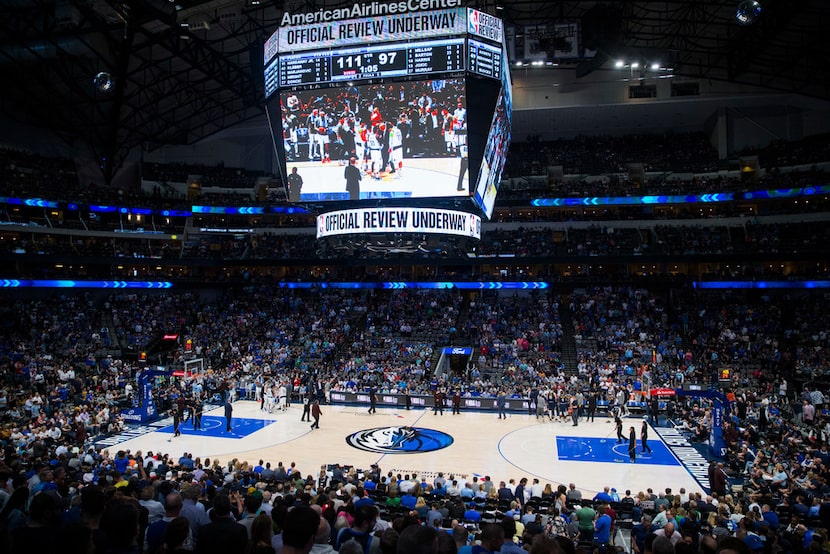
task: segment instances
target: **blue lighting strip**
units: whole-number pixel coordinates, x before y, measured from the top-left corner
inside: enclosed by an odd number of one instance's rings
[[[72,211],[79,211],[83,209],[95,213],[113,213],[143,215],[161,215],[167,217],[189,217],[193,214],[187,210],[154,210],[147,208],[134,208],[104,205],[85,205],[72,202],[65,204],[65,209]],[[38,199],[24,199],[5,197],[0,197],[0,204],[6,204],[23,205],[35,207],[54,208],[60,208],[60,202],[49,201]]]
[[[285,207],[281,206],[261,207],[236,207],[206,206],[194,205],[192,208],[192,213],[197,214],[235,215],[259,215],[267,213],[272,214],[280,214],[309,213],[304,208],[293,206]]]
[[[693,195],[661,195],[608,197],[538,198],[531,201],[531,205],[538,207],[659,205],[702,203],[718,203],[739,200],[754,200],[790,198],[830,193],[830,185],[813,186],[781,189],[770,189],[739,193],[730,192]],[[306,209],[298,206],[242,207],[192,206],[192,210],[153,210],[145,208],[132,208],[104,205],[90,205],[86,208],[93,213],[113,213],[145,215],[161,215],[167,217],[189,217],[193,214],[244,215],[309,213]],[[21,205],[44,208],[60,208],[60,202],[34,198],[0,197],[0,204]],[[76,212],[84,206],[76,203],[68,203],[66,208]]]
[[[67,204],[67,209],[74,211],[84,208],[93,213],[119,213],[124,215],[128,214],[141,215],[161,215],[165,217],[190,217],[192,213],[186,210],[154,210],[146,208],[132,208],[103,205],[92,205],[86,206],[73,203]]]
[[[821,185],[800,188],[778,189],[770,189],[739,193],[717,193],[694,195],[660,195],[638,196],[563,198],[539,198],[531,201],[531,205],[538,207],[606,206],[668,205],[672,204],[717,203],[728,202],[738,200],[755,200],[802,197],[830,193],[830,185]]]
[[[51,208],[58,208],[58,202],[45,200],[38,198],[24,199],[12,197],[0,197],[0,203],[15,205],[23,205],[32,207]]]
[[[192,214],[192,212],[185,210],[162,210],[160,215],[167,217],[190,217]]]
[[[684,204],[702,202],[725,202],[734,200],[735,193],[714,193],[716,194],[689,195],[642,196],[638,197],[628,196],[616,197],[552,198],[547,199],[543,198],[531,200],[531,205],[538,207],[600,206],[619,206],[652,205]]]
[[[108,288],[117,289],[172,289],[173,283],[166,281],[92,281],[66,280],[30,280],[0,279],[0,288],[91,288],[104,289]]]
[[[816,281],[716,281],[694,282],[693,287],[697,289],[821,289],[830,288],[830,281],[826,280],[818,280]]]
[[[264,213],[264,207],[231,207],[209,206],[197,206],[195,205],[191,207],[194,214],[213,214],[234,215],[238,214],[243,215],[259,215]]]
[[[467,290],[541,290],[550,288],[550,284],[546,282],[463,282],[453,281],[455,282],[321,282],[285,282],[279,283],[280,288],[294,289],[330,288],[337,289],[384,289],[388,290],[411,289],[449,289],[453,288]]]
[[[143,208],[127,208],[123,207],[118,209],[121,214],[149,215],[152,215],[153,211],[149,209]]]

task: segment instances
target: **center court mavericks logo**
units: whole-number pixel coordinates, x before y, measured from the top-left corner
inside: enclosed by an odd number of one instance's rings
[[[449,446],[455,441],[452,437],[445,433],[431,429],[397,426],[392,426],[362,430],[346,437],[346,442],[353,447],[366,451],[384,454],[403,454],[429,452],[439,450]]]

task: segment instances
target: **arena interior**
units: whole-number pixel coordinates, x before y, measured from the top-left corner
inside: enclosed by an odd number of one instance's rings
[[[322,0],[0,0],[0,261],[0,552],[75,554],[315,554],[506,553],[804,554],[830,551],[830,377],[830,42],[827,4],[821,0],[495,1],[427,0],[400,4],[400,11],[464,6],[502,19],[512,84],[512,134],[492,217],[482,215],[481,238],[435,233],[342,234],[318,240],[318,215],[335,206],[382,206],[371,194],[397,187],[412,199],[460,193],[453,208],[470,209],[476,175],[464,177],[463,141],[476,99],[465,97],[463,76],[377,83],[330,97],[314,85],[283,95],[285,136],[274,139],[266,110],[263,47],[287,15],[383,5]],[[330,121],[327,142],[300,142],[322,110],[343,114],[338,125],[382,100],[396,108],[382,128],[442,120],[381,172],[369,157],[351,161]],[[353,204],[326,204],[349,196],[338,178],[353,163],[363,174],[363,196]],[[305,175],[305,199],[285,178],[293,164]],[[333,170],[338,190],[315,181]]]

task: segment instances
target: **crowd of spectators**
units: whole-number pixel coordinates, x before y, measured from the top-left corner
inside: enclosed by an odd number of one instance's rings
[[[286,513],[291,506],[317,504],[330,529],[324,534],[340,547],[339,533],[382,531],[403,523],[462,533],[470,526],[486,544],[493,522],[530,550],[539,536],[562,537],[564,547],[605,549],[607,543],[629,546],[625,535],[604,535],[604,514],[620,523],[631,520],[633,543],[657,531],[694,544],[724,535],[763,542],[762,551],[808,552],[810,540],[823,545],[830,492],[827,476],[830,424],[823,411],[826,400],[815,380],[827,369],[827,318],[820,294],[753,298],[740,293],[697,293],[679,298],[632,288],[600,287],[561,296],[484,295],[465,300],[458,291],[366,291],[250,289],[211,299],[190,293],[159,295],[69,296],[5,303],[2,388],[3,448],[0,473],[8,479],[0,510],[0,528],[11,552],[56,550],[54,539],[98,512],[101,526],[81,543],[114,552],[109,517],[125,517],[124,504],[132,505],[144,525],[175,520],[178,495],[195,510],[186,547],[213,552],[200,538],[209,534],[202,526],[228,515],[254,530],[258,513],[268,512],[277,535],[264,534],[263,544],[286,549]],[[276,379],[307,395],[311,376],[323,383],[322,396],[337,390],[375,390],[427,394],[437,386],[457,389],[465,395],[498,395],[499,390],[549,403],[564,396],[567,405],[582,394],[585,408],[598,397],[623,413],[647,386],[699,382],[731,367],[725,390],[731,405],[723,428],[729,454],[711,468],[709,496],[670,492],[671,483],[654,484],[654,492],[600,493],[582,508],[575,488],[521,479],[498,486],[487,478],[427,480],[414,476],[383,475],[379,468],[323,471],[238,460],[224,463],[162,453],[103,452],[89,438],[121,428],[116,411],[131,401],[137,364],[99,354],[125,338],[139,348],[170,326],[180,327],[192,340],[193,354],[209,359],[211,376],[243,391],[259,378]],[[476,356],[466,374],[436,380],[424,367],[453,327],[475,338]],[[706,440],[714,420],[707,401],[677,401],[665,407],[665,414],[693,440]],[[159,538],[130,532],[119,537],[134,551],[150,548]],[[562,351],[570,327],[579,350],[576,366],[568,369]],[[810,364],[809,382],[799,391],[790,368]],[[165,385],[174,394],[185,392],[191,383],[181,380]],[[53,532],[35,542],[33,530],[46,526]],[[230,548],[245,548],[242,532]],[[366,520],[364,506],[375,506]],[[793,305],[811,307],[801,313]]]
[[[820,137],[809,137],[800,141],[775,143],[761,150],[742,153],[742,155],[758,155],[761,167],[767,170],[762,177],[724,173],[716,152],[703,134],[683,134],[667,136],[655,135],[611,137],[586,137],[548,142],[532,140],[512,143],[505,171],[506,183],[499,195],[503,199],[518,199],[543,196],[577,197],[736,192],[753,189],[784,188],[825,183],[826,175],[822,165],[830,160],[825,141]],[[199,202],[211,205],[248,205],[257,201],[255,192],[258,179],[265,176],[260,172],[215,165],[146,162],[141,166],[141,177],[148,182],[163,183],[147,189],[108,189],[80,181],[74,163],[69,159],[49,157],[9,148],[0,148],[0,193],[10,197],[38,198],[67,202],[142,207],[171,207],[185,209],[194,201],[169,183],[185,183],[196,177],[204,190]],[[628,164],[642,164],[645,175],[635,178],[630,178]],[[563,166],[565,178],[548,178],[551,166]],[[286,201],[283,193],[268,197],[267,203]],[[247,191],[239,195],[224,189],[234,188]]]
[[[653,363],[656,367],[677,357],[677,340],[671,336],[666,328],[668,320],[665,308],[656,296],[634,288],[606,286],[575,291],[569,298],[569,308],[578,345],[592,343],[594,347],[589,351],[584,351],[578,369],[581,374],[592,374],[599,370],[607,375],[609,370],[629,375],[637,374],[636,367],[646,363]],[[662,355],[664,359],[652,359],[653,350]],[[595,365],[598,360],[603,364],[600,368]]]
[[[830,235],[825,226],[808,223],[765,223],[748,221],[742,224],[682,225],[641,224],[635,227],[594,224],[588,227],[549,227],[541,225],[529,225],[514,229],[495,229],[486,231],[486,240],[468,245],[467,254],[482,257],[496,256],[521,257],[644,255],[680,256],[714,254],[772,254],[822,251]],[[18,254],[63,255],[86,257],[183,260],[200,259],[233,260],[278,260],[312,258],[317,256],[319,245],[307,235],[269,233],[260,235],[200,234],[186,240],[159,240],[139,236],[111,238],[86,236],[82,237],[43,233],[4,237],[2,244],[5,251]]]
[[[151,181],[157,181],[169,183],[188,183],[190,179],[194,179],[204,187],[253,188],[256,183],[256,179],[264,175],[260,172],[249,171],[241,168],[227,167],[222,163],[212,166],[201,164],[171,163],[158,163],[144,162],[142,166],[142,178]]]
[[[499,192],[499,198],[512,200],[541,198],[580,198],[655,195],[678,195],[720,193],[739,193],[747,191],[801,187],[821,184],[827,179],[826,164],[805,169],[789,168],[785,171],[772,169],[759,176],[755,174],[741,174],[736,171],[698,174],[682,173],[647,174],[640,177],[610,173],[591,176],[573,175],[556,179],[548,175],[514,177],[505,181]]]
[[[705,173],[718,170],[718,153],[704,133],[684,134],[640,136],[636,135],[591,137],[585,136],[551,141],[529,140],[525,142],[512,142],[505,172],[512,177],[535,175],[546,175],[549,167],[562,166],[565,174],[582,175],[598,175],[614,173],[627,173],[629,164],[642,164],[647,172],[665,171]]]
[[[763,167],[777,167],[777,168],[812,164],[829,159],[830,151],[828,144],[828,138],[826,134],[821,134],[808,137],[799,141],[778,140],[773,142],[761,149],[749,149],[740,154],[744,156],[755,155],[759,156],[759,161]]]
[[[538,387],[541,382],[549,386],[551,377],[559,375],[564,368],[561,359],[563,330],[557,300],[548,298],[513,296],[492,301],[488,294],[470,302],[468,316],[465,324],[468,335],[475,338],[473,345],[478,348],[477,370],[487,373],[493,370],[501,370],[499,382],[514,389],[523,390],[519,387]]]
[[[8,196],[45,198],[51,195],[63,195],[67,193],[81,193],[78,181],[78,176],[73,163],[69,159],[44,156],[27,151],[16,149],[0,147],[0,183],[2,183],[2,194]]]

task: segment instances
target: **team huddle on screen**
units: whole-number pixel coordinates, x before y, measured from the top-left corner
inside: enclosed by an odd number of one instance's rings
[[[316,161],[327,163],[334,161],[346,166],[351,160],[364,173],[376,179],[403,171],[405,158],[467,157],[467,113],[463,78],[395,83],[359,85],[299,92],[290,91],[280,94],[284,144],[287,160],[295,162]]]

